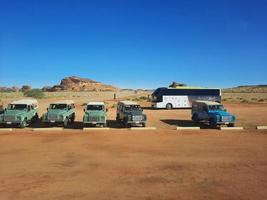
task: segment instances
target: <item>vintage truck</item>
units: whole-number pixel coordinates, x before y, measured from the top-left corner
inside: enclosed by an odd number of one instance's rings
[[[146,126],[147,118],[147,117],[143,112],[142,107],[141,109],[140,105],[135,102],[131,101],[120,101],[117,106],[117,110],[116,119],[118,122],[124,122],[122,123],[126,126],[124,127],[130,127],[133,125],[141,124],[144,128]]]
[[[62,100],[64,101],[60,101],[52,103],[51,103],[47,109],[47,111],[41,118],[41,120],[44,125],[48,125],[55,124],[55,125],[59,124],[63,124],[64,127],[66,127],[70,124],[68,123],[73,123],[75,119],[75,109],[74,102],[71,100]]]
[[[0,125],[4,126],[11,125],[17,125],[22,128],[24,128],[31,123],[35,122],[39,119],[38,114],[38,104],[37,100],[33,99],[23,99],[15,101],[14,101],[9,104],[2,114],[0,114]]]
[[[107,121],[107,111],[108,111],[105,106],[104,102],[89,102],[84,110],[83,122],[84,126],[91,125],[100,125],[104,127],[106,127]]]
[[[211,127],[216,127],[219,125],[226,125],[232,128],[235,124],[236,118],[233,114],[231,114],[225,109],[223,105],[217,102],[209,101],[196,101],[192,103],[192,120],[197,123],[199,122],[203,122],[207,123],[208,122]]]

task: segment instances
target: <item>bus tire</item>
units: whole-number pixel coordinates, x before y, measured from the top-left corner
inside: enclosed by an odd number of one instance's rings
[[[166,106],[166,108],[167,110],[171,110],[173,107],[171,103],[168,103]]]

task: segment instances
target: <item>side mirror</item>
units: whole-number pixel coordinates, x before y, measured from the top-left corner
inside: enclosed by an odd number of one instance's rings
[[[48,107],[47,110],[48,112]]]
[[[83,109],[84,111],[85,113],[85,109]]]
[[[106,109],[106,112],[108,112],[108,109]]]
[[[4,111],[8,110],[6,109],[5,107]]]

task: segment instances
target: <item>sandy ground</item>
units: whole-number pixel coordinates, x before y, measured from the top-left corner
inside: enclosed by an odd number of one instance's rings
[[[190,120],[190,110],[153,110],[145,107],[144,111],[148,116],[148,125],[157,127],[157,131],[131,131],[120,127],[114,122],[115,116],[115,109],[111,108],[115,101],[109,100],[109,125],[114,128],[109,131],[93,132],[82,132],[81,123],[77,122],[69,129],[59,132],[32,132],[29,127],[23,130],[16,129],[12,132],[0,132],[0,199],[81,199],[180,199],[184,200],[197,199],[214,199],[218,200],[241,199],[267,199],[267,131],[257,131],[254,126],[267,124],[266,114],[267,110],[267,104],[226,104],[227,109],[232,113],[236,114],[238,119],[238,125],[243,125],[246,129],[242,131],[222,131],[211,129],[204,125],[200,131],[178,131],[174,130],[176,126],[189,126],[193,125]],[[76,105],[77,115],[77,120],[81,120],[83,113],[82,101]],[[41,100],[40,105],[40,112],[44,112],[49,100]],[[148,106],[147,102],[142,105]]]

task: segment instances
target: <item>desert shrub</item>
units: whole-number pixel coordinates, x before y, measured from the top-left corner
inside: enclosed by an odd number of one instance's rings
[[[40,99],[45,97],[45,95],[41,89],[32,89],[30,90],[29,90],[25,92],[24,91],[24,96],[29,97],[37,98]]]
[[[243,99],[239,102],[244,103],[248,103],[249,101],[245,99]]]
[[[24,93],[30,91],[31,90],[31,86],[27,85],[23,85],[21,89],[19,90]]]
[[[266,100],[262,99],[259,99],[258,102],[264,102]]]

